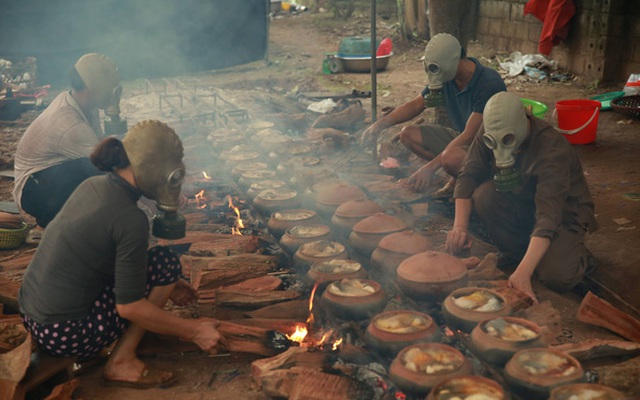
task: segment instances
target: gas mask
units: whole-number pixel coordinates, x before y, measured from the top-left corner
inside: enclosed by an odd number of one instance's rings
[[[501,92],[494,95],[487,103],[484,110],[483,119],[485,133],[482,138],[485,145],[494,152],[496,172],[494,176],[494,182],[498,191],[511,191],[520,185],[522,180],[520,173],[515,167],[515,159],[514,154],[527,137],[529,133],[529,123],[522,104],[520,98],[513,94],[506,92]]]
[[[444,105],[443,84],[454,79],[456,74],[461,52],[461,47],[459,42],[454,36],[444,33],[436,35],[430,40],[425,49],[424,64],[426,72],[428,76],[428,82],[429,93],[424,97],[425,103],[425,107],[434,107]]]
[[[167,239],[176,239],[184,237],[186,229],[186,221],[178,212],[181,187],[186,171],[182,161],[183,155],[183,148],[180,140],[173,130],[165,124],[155,120],[148,120],[139,123],[129,130],[122,142],[134,172],[136,183],[139,189],[144,196],[155,201],[160,214],[155,217],[153,223],[153,234],[157,237]]]
[[[103,55],[95,53],[89,53],[81,57],[76,63],[74,67],[93,97],[96,107],[105,110],[105,114],[108,118],[105,122],[105,135],[123,135],[127,130],[127,125],[126,120],[120,118],[120,109],[119,104],[122,93],[122,87],[120,84],[120,77],[117,67],[114,62],[107,57]]]

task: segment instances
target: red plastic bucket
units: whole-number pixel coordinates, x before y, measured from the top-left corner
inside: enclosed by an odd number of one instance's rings
[[[572,144],[586,144],[593,143],[596,138],[598,120],[601,102],[592,100],[581,99],[577,100],[564,100],[556,102],[555,108],[552,117],[553,123],[555,128],[564,135],[567,140]]]

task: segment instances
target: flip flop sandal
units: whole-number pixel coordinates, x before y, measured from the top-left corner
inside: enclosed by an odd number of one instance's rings
[[[104,385],[111,387],[122,387],[138,389],[159,388],[167,388],[178,382],[178,376],[172,372],[171,372],[149,367],[146,367],[139,379],[135,381],[127,381],[104,378]],[[168,373],[168,377],[164,375]]]

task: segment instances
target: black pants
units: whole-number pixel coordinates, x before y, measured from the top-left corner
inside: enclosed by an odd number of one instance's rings
[[[24,186],[21,197],[21,206],[24,211],[36,218],[37,224],[44,228],[50,223],[79,184],[89,177],[102,174],[91,162],[88,158],[79,158],[62,163],[31,175]]]

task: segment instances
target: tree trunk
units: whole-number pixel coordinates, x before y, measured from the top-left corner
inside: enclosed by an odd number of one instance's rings
[[[456,37],[462,46],[466,48],[468,41],[475,37],[475,34],[478,0],[428,0],[429,16],[429,25],[431,38],[438,33],[449,33]]]
[[[430,38],[429,22],[427,16],[427,0],[417,0],[417,32],[420,38]]]

